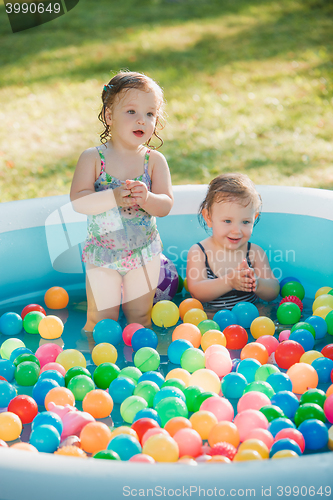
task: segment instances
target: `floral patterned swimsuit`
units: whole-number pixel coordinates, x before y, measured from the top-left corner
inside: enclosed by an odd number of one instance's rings
[[[100,214],[88,216],[87,238],[83,249],[82,260],[84,262],[118,271],[123,276],[130,270],[142,267],[156,256],[162,252],[162,243],[156,225],[156,219],[145,211],[140,206],[136,205],[132,207],[116,207]],[[105,173],[105,158],[100,145],[97,149],[101,159],[101,172],[94,184],[95,192],[109,189],[115,189],[126,182]],[[134,179],[144,182],[151,191],[151,179],[148,173],[148,168],[150,149],[146,150],[144,161],[144,173]]]

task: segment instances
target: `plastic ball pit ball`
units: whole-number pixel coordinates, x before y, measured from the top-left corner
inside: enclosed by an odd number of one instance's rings
[[[250,358],[254,359],[258,361],[262,364],[266,364],[268,360],[268,353],[266,347],[261,344],[255,342],[251,342],[244,346],[241,352],[240,357],[242,360],[245,359]]]
[[[46,317],[46,314],[45,309],[41,306],[37,304],[30,304],[26,306],[25,306],[22,311],[21,314],[22,321],[26,315],[27,314],[32,311],[37,311],[42,312]]]
[[[210,432],[213,427],[218,423],[218,419],[213,412],[205,410],[200,410],[191,416],[189,420],[192,425],[193,429],[198,432],[202,440],[207,440]]]
[[[311,419],[302,422],[299,426],[299,430],[304,437],[306,450],[319,450],[323,448],[328,444],[329,436],[328,430],[325,424],[320,420],[315,419]]]
[[[241,443],[238,449],[238,453],[242,453],[244,449],[245,450],[253,450],[259,453],[263,460],[264,459],[268,459],[269,457],[269,450],[265,443],[263,442],[259,439],[254,438],[250,438]]]
[[[71,379],[68,384],[68,389],[72,392],[74,396],[76,401],[83,401],[84,397],[91,391],[95,389],[95,385],[91,377],[84,375],[77,375]]]
[[[142,371],[136,367],[134,366],[127,366],[121,370],[119,374],[121,376],[129,378],[134,381],[135,384],[137,384],[142,376]]]
[[[107,362],[103,363],[96,368],[93,374],[93,378],[94,382],[98,388],[102,389],[106,389],[110,387],[111,382],[117,378],[120,373],[118,366],[112,363]]]
[[[155,349],[148,347],[143,347],[137,351],[134,357],[134,365],[142,372],[157,370],[160,364],[160,357],[158,353]]]
[[[112,346],[117,346],[122,340],[122,329],[118,322],[111,319],[105,319],[98,322],[95,326],[93,330],[93,337],[96,343],[96,344],[103,343],[108,343],[114,345]]]
[[[207,319],[202,321],[197,325],[200,331],[202,336],[208,331],[213,330],[220,331],[220,327],[219,326],[215,321]]]
[[[306,403],[301,405],[300,405],[295,414],[294,419],[296,426],[299,427],[301,423],[308,420],[315,419],[322,421],[324,424],[326,421],[324,410],[320,406],[314,403]]]
[[[305,351],[309,351],[313,349],[315,340],[311,332],[307,330],[303,329],[298,329],[293,332],[292,331],[289,337],[289,340],[297,342],[301,345]]]
[[[333,395],[329,395],[325,401],[323,408],[327,419],[332,425],[333,423]]]
[[[302,301],[296,296],[289,295],[291,296],[287,296],[281,300],[279,306],[280,306],[285,303],[287,303],[287,302],[296,304],[300,309],[301,313],[304,307]]]
[[[189,385],[199,386],[206,391],[210,391],[219,394],[220,390],[220,380],[216,373],[211,370],[207,369],[201,369],[194,372],[191,376]]]
[[[68,389],[64,387],[55,387],[49,391],[45,398],[44,406],[48,411],[48,407],[50,403],[55,403],[53,404],[64,406],[67,404],[71,406],[75,406],[75,398],[72,392]]]
[[[161,300],[163,301],[158,302],[154,305],[152,309],[151,318],[153,322],[156,326],[168,328],[169,327],[176,325],[179,319],[179,310],[176,304],[170,301],[166,300]]]
[[[22,329],[23,323],[21,316],[14,312],[8,312],[3,314],[0,318],[0,332],[4,335],[8,336],[12,336],[19,335]]]
[[[329,335],[333,335],[333,311],[329,311],[325,318],[325,321],[327,325],[327,330]]]
[[[23,327],[26,332],[32,334],[38,334],[38,327],[41,320],[46,316],[42,313],[38,311],[30,311],[25,317],[23,321]]]
[[[95,365],[98,366],[103,363],[108,362],[112,363],[116,363],[118,355],[117,349],[111,344],[107,343],[100,343],[95,346],[92,351],[91,354],[92,359]]]
[[[189,298],[182,301],[179,306],[179,314],[181,319],[183,320],[185,313],[191,309],[199,309],[203,310],[203,306],[201,302],[196,299],[192,298]]]
[[[184,428],[175,433],[173,438],[178,445],[179,451],[179,457],[185,456],[196,457],[201,454],[202,443],[202,439],[199,433],[195,429]]]
[[[293,392],[297,394],[302,394],[310,388],[316,388],[318,384],[318,375],[316,371],[312,366],[305,363],[296,363],[288,369],[287,373],[292,383],[293,388]]]
[[[314,316],[318,316],[321,317],[326,320],[326,319],[330,312],[332,312],[332,308],[331,307],[326,305],[327,306],[322,306],[317,308],[313,313]],[[328,329],[328,333],[331,333],[329,332],[333,330],[332,329]]]
[[[64,288],[60,287],[53,287],[48,290],[47,291],[44,296],[44,301],[47,308],[52,309],[56,309],[54,310],[61,309],[67,307],[69,301],[69,297],[67,292]]]
[[[12,441],[16,439],[20,436],[22,429],[22,423],[19,417],[14,413],[8,411],[6,412],[0,413],[0,440],[8,441]]]
[[[146,454],[150,456],[157,462],[176,462],[179,457],[179,449],[177,444],[173,438],[166,436],[162,434],[156,434],[158,435],[151,436],[145,443],[142,450],[143,454]]]
[[[60,435],[58,431],[53,425],[44,424],[33,428],[29,439],[29,443],[35,447],[39,452],[50,453],[54,453],[58,449],[60,442]]]
[[[290,379],[286,374],[278,372],[279,373],[272,373],[266,380],[271,386],[275,392],[286,391],[292,391],[292,383]]]
[[[167,397],[158,402],[155,409],[160,417],[162,426],[165,427],[165,424],[171,419],[175,417],[181,417],[188,418],[188,410],[184,401],[178,397]]]
[[[278,432],[275,437],[274,441],[277,441],[284,438],[293,439],[299,446],[302,453],[304,452],[305,448],[305,442],[303,434],[298,430],[290,428],[285,428]]]
[[[278,307],[277,312],[277,318],[280,324],[285,325],[295,324],[296,323],[300,320],[301,316],[301,311],[298,305],[292,302],[285,302]]]
[[[111,431],[107,425],[101,422],[91,422],[84,426],[80,434],[81,448],[88,453],[92,453],[93,454],[103,450],[106,450],[111,439]]]
[[[273,321],[269,318],[264,316],[260,316],[260,317],[255,318],[251,324],[250,329],[252,336],[256,339],[264,335],[274,335],[275,331],[275,326]]]
[[[238,363],[236,370],[237,373],[239,373],[244,376],[247,381],[247,383],[253,382],[255,379],[255,374],[257,370],[261,365],[261,363],[257,360],[249,357],[242,360]]]
[[[160,389],[157,384],[151,381],[143,381],[138,383],[133,392],[134,397],[135,396],[139,396],[146,400],[148,407],[152,408],[155,395],[160,391]]]
[[[237,448],[240,442],[240,437],[239,430],[233,422],[226,421],[222,421],[213,426],[209,433],[208,440],[209,445],[212,447],[218,443],[225,442],[229,443]]]
[[[148,431],[152,429],[160,429],[160,427],[158,423],[154,420],[150,418],[143,418],[141,419],[136,421],[132,423],[131,427],[137,434],[138,439],[141,444],[143,444],[142,440],[144,436],[147,432]]]
[[[86,360],[83,354],[79,351],[75,349],[66,349],[59,354],[56,359],[56,362],[60,364],[64,367],[66,371],[73,367],[80,366],[86,368]]]
[[[109,393],[113,400],[116,404],[120,404],[128,397],[133,395],[134,390],[136,386],[134,382],[130,379],[125,377],[119,376],[113,380],[110,384],[109,389]]]
[[[118,455],[122,461],[127,461],[133,456],[138,454],[142,452],[141,446],[138,440],[132,436],[124,434],[115,437],[110,441],[107,447],[109,451],[110,450],[118,454]]]
[[[246,378],[240,373],[233,373],[228,374],[224,376],[221,383],[221,387],[223,395],[228,399],[233,398],[237,399],[241,397],[247,384]]]
[[[16,367],[18,367],[20,363],[27,361],[35,363],[38,367],[39,369],[40,367],[40,363],[38,359],[35,355],[28,353],[25,353],[21,354],[14,359],[13,364]]]
[[[240,413],[243,411],[250,409],[255,410],[260,410],[263,406],[271,404],[269,397],[265,394],[261,392],[254,391],[250,391],[242,395],[239,400],[237,406],[237,412]]]
[[[54,371],[58,371],[64,378],[66,374],[66,370],[61,364],[54,362],[49,362],[51,363],[47,363],[41,368],[40,373],[42,373],[50,370]]]
[[[137,412],[148,407],[147,401],[143,398],[139,396],[134,396],[134,395],[127,398],[121,405],[120,409],[120,413],[124,421],[128,423],[132,424],[135,416]]]
[[[186,340],[190,342],[195,348],[199,348],[201,343],[201,337],[202,339],[201,333],[198,327],[192,324],[184,323],[177,326],[174,330],[172,334],[172,341],[180,339]]]
[[[201,350],[192,347],[184,351],[181,357],[180,362],[182,368],[186,370],[190,373],[192,373],[199,369],[203,369],[205,366],[205,354]]]
[[[205,365],[207,369],[211,370],[215,373],[221,378],[228,374],[232,371],[232,362],[229,356],[226,356],[223,352],[219,351],[215,351],[206,356],[206,360]]]
[[[232,421],[234,416],[234,410],[230,402],[224,397],[217,396],[208,398],[204,401],[202,403],[200,407],[200,411],[207,411],[212,413],[217,417],[218,422],[223,421]]]
[[[286,438],[283,438],[279,440],[274,442],[271,448],[270,453],[270,458],[278,452],[284,450],[290,450],[300,455],[302,454],[301,450],[299,446],[294,440]]]
[[[309,323],[304,321],[300,322],[299,322],[292,326],[291,330],[291,334],[292,333],[297,330],[301,329],[304,330],[304,329],[310,331],[313,336],[314,340],[316,337],[316,331],[314,327]],[[324,321],[326,321],[321,318],[317,317],[313,317],[318,320]]]
[[[188,349],[193,347],[193,345],[188,340],[182,339],[178,339],[172,342],[171,342],[168,348],[167,353],[170,362],[174,364],[179,365],[182,354]]]
[[[333,360],[323,357],[322,358],[318,358],[314,360],[311,364],[312,366],[316,371],[318,375],[318,379],[319,383],[327,383],[331,381],[331,375],[333,371]]]
[[[139,329],[145,328],[143,326],[143,325],[136,323],[130,323],[132,324],[128,324],[124,329],[122,333],[123,340],[126,346],[131,346],[131,340],[134,333]]]
[[[265,364],[258,368],[258,369],[255,374],[255,381],[262,381],[266,382],[269,376],[275,373],[280,373],[280,371],[276,366],[269,364]]]
[[[259,316],[259,312],[256,306],[249,302],[241,302],[237,304],[232,308],[232,313],[236,316],[237,320],[237,324],[245,328],[250,328],[251,323]]]
[[[14,376],[16,381],[18,385],[25,386],[31,386],[35,385],[38,379],[40,371],[39,367],[36,363],[28,361],[24,361],[17,366],[15,372]]]
[[[20,347],[25,347],[25,345],[22,340],[11,338],[6,340],[2,343],[2,344],[0,348],[0,355],[2,359],[10,360],[9,359],[10,357],[12,352],[16,349]]]
[[[207,314],[200,308],[193,308],[195,309],[191,309],[184,314],[183,321],[185,323],[189,323],[194,325],[197,326],[202,322],[206,320],[207,320]]]
[[[66,387],[67,387],[69,383],[72,378],[78,375],[85,375],[91,378],[92,378],[90,373],[86,368],[79,366],[74,366],[67,371],[64,378]]]
[[[303,300],[305,296],[305,291],[303,286],[297,281],[290,281],[283,285],[283,286],[281,290],[281,294],[283,298],[290,295],[296,296],[301,300]]]
[[[207,348],[211,346],[212,345],[221,345],[225,347],[227,342],[225,336],[221,331],[217,330],[207,330],[202,336],[201,343],[201,347],[205,353]]]
[[[170,397],[180,398],[184,403],[186,400],[184,393],[179,389],[175,387],[170,386],[168,387],[161,388],[161,390],[156,393],[154,398],[153,403],[154,408],[156,408],[157,404],[164,399]]]
[[[148,463],[152,464],[156,462],[155,461],[151,456],[140,453],[140,454],[132,456],[129,460],[129,462],[133,462]]]
[[[318,307],[328,306],[331,308],[333,308],[333,296],[329,294],[323,294],[318,297],[317,297],[313,303],[312,307],[313,313]]]
[[[45,378],[43,379],[38,379],[37,383],[33,386],[32,396],[38,405],[44,405],[46,394],[52,389],[56,387],[60,387],[59,383],[55,380]]]
[[[38,325],[38,332],[42,338],[50,340],[60,338],[63,332],[64,325],[60,318],[56,316],[49,315],[42,318]]]
[[[64,350],[59,345],[52,343],[49,343],[41,345],[37,350],[36,349],[35,356],[39,359],[40,363],[41,368],[42,367],[48,363],[53,362],[55,362],[58,355]]]
[[[321,295],[330,293],[332,290],[332,288],[328,286],[325,286],[320,288],[316,291],[315,298],[316,299]]]
[[[296,363],[298,363],[302,355],[305,352],[303,347],[298,343],[294,341],[290,340],[286,340],[280,344],[277,348],[275,352],[275,359],[278,366],[283,369],[288,369]]]
[[[241,349],[247,344],[248,340],[248,335],[246,331],[242,326],[236,325],[229,325],[224,329],[223,333],[226,339],[226,346],[228,349],[235,350]]]
[[[279,341],[273,336],[268,335],[264,335],[255,341],[258,343],[260,343],[265,346],[269,355],[270,356],[276,349],[279,344]]]
[[[325,392],[319,389],[308,389],[300,398],[300,404],[302,405],[306,403],[313,403],[317,404],[323,408],[325,402],[327,398]]]
[[[9,447],[12,449],[16,449],[30,452],[37,453],[38,453],[38,451],[35,447],[28,443],[22,442],[17,442],[19,443],[15,443]]]
[[[321,354],[326,357],[332,360],[333,360],[333,344],[328,344],[321,350]],[[3,355],[2,357],[4,357]]]
[[[249,409],[250,410],[245,410],[237,414],[234,420],[234,423],[239,431],[240,441],[245,441],[249,433],[254,429],[260,428],[264,429],[268,429],[268,420],[261,412],[257,410],[253,410]]]
[[[260,381],[254,381],[250,383],[249,383],[246,388],[245,387],[244,393],[255,391],[261,392],[265,394],[270,398],[274,397],[275,392],[268,382]]]
[[[69,446],[61,446],[53,453],[56,455],[61,455],[74,457],[83,458],[87,458],[87,454],[81,449],[76,446],[72,445],[67,445]]]
[[[158,338],[156,334],[153,330],[146,328],[142,328],[135,331],[133,335],[131,340],[131,344],[134,351],[138,351],[140,348],[145,347],[150,347],[154,349],[156,349],[156,348],[158,344]]]
[[[176,416],[178,417],[174,417],[167,421],[165,425],[164,426],[165,431],[167,431],[172,438],[180,429],[187,428],[193,428],[191,422],[186,417]]]
[[[10,382],[14,379],[15,367],[15,366],[10,360],[0,359],[0,376],[1,376],[3,380]]]
[[[312,365],[313,361],[317,359],[322,358],[323,356],[322,354],[315,350],[311,350],[306,352],[301,356],[301,357],[299,362],[304,363],[311,365]]]
[[[274,439],[272,435],[268,430],[262,429],[258,428],[260,429],[254,429],[248,434],[247,439],[258,439],[265,443],[269,451],[274,441]]]

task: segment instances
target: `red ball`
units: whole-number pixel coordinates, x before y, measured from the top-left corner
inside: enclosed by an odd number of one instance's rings
[[[38,408],[37,404],[33,398],[27,395],[19,395],[12,399],[8,406],[8,411],[13,413],[17,415],[20,419],[23,424],[31,423],[37,414],[38,412]]]
[[[298,362],[305,351],[303,347],[297,342],[290,340],[286,340],[279,344],[280,345],[276,348],[275,355],[275,360],[278,366],[283,369],[289,369],[293,365]]]
[[[42,312],[45,316],[46,314],[45,309],[41,306],[37,304],[30,304],[26,306],[25,306],[22,311],[21,314],[22,321],[26,315],[30,312],[35,311]]]
[[[158,428],[160,427],[156,420],[149,418],[141,418],[134,422],[131,426],[132,429],[137,433],[140,443],[142,442],[142,438],[147,431],[152,428]]]
[[[237,450],[231,443],[225,442],[219,442],[212,446],[212,448],[206,453],[211,456],[217,455],[221,455],[224,456],[228,458],[232,461],[237,452]]]
[[[5,377],[1,376],[0,375],[0,380],[8,381],[7,380]]]
[[[302,433],[296,429],[290,428],[284,428],[277,433],[275,437],[274,442],[285,438],[294,440],[299,446],[303,454],[305,447],[305,441],[304,437]]]
[[[303,304],[301,300],[296,296],[289,295],[282,299],[279,305],[279,306],[284,303],[286,302],[290,302],[295,303],[299,307],[302,312],[303,308]]]
[[[226,338],[226,343],[227,341],[226,348],[233,350],[238,350],[243,348],[247,344],[248,340],[248,335],[245,329],[238,325],[228,325],[223,331],[223,333]]]
[[[323,355],[323,356],[332,360],[333,360],[333,344],[327,344],[321,351],[321,352]]]

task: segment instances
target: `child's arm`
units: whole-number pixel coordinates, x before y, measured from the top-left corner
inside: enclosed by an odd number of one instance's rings
[[[221,296],[234,289],[251,292],[252,288],[252,279],[250,276],[250,270],[245,259],[240,264],[237,268],[231,270],[222,277],[214,279],[208,279],[206,270],[205,257],[202,251],[197,245],[193,245],[189,251],[187,259],[187,270],[186,274],[188,287],[192,296],[202,302],[208,302]]]
[[[135,204],[131,198],[128,198],[130,191],[121,187],[112,190],[110,189],[98,192],[95,192],[94,185],[96,178],[96,162],[100,161],[95,148],[90,148],[82,153],[78,161],[71,186],[70,197],[74,210],[87,215],[94,215],[99,214],[118,206],[132,206]]]
[[[151,177],[152,182],[151,191],[148,191],[147,186],[143,183],[139,181],[126,181],[127,185],[127,188],[131,190],[131,198],[142,208],[148,213],[153,216],[164,217],[169,213],[173,205],[173,198],[170,171],[165,158],[162,154],[154,150],[151,154],[151,161],[153,161],[153,167]]]
[[[254,264],[255,283],[254,290],[257,296],[262,299],[266,301],[271,301],[275,299],[278,295],[280,290],[279,282],[275,277],[272,271],[266,254],[262,248],[252,243],[252,247],[255,253]]]

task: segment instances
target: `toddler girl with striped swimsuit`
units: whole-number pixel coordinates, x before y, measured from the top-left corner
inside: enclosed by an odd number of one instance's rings
[[[191,247],[188,254],[186,275],[189,290],[192,296],[203,303],[206,311],[214,313],[221,309],[232,309],[235,304],[243,301],[254,302],[257,297],[267,301],[275,300],[279,292],[279,284],[272,271],[264,250],[259,246],[249,242],[254,225],[258,222],[261,204],[261,199],[252,182],[246,175],[229,173],[220,175],[211,181],[206,196],[199,209],[199,217],[206,227],[212,229],[212,235]]]
[[[152,304],[159,278],[162,244],[156,225],[156,217],[166,216],[172,208],[173,200],[170,172],[164,156],[148,146],[153,135],[163,142],[157,134],[157,128],[160,124],[164,101],[162,89],[155,81],[143,74],[131,72],[120,72],[105,85],[102,94],[103,107],[98,117],[106,129],[101,135],[102,145],[85,150],[79,158],[72,184],[70,197],[75,211],[88,215],[88,232],[81,259],[86,263],[87,320],[84,330],[92,331],[98,321],[109,318],[118,321],[120,303],[128,323],[138,323],[144,326],[150,326]]]

